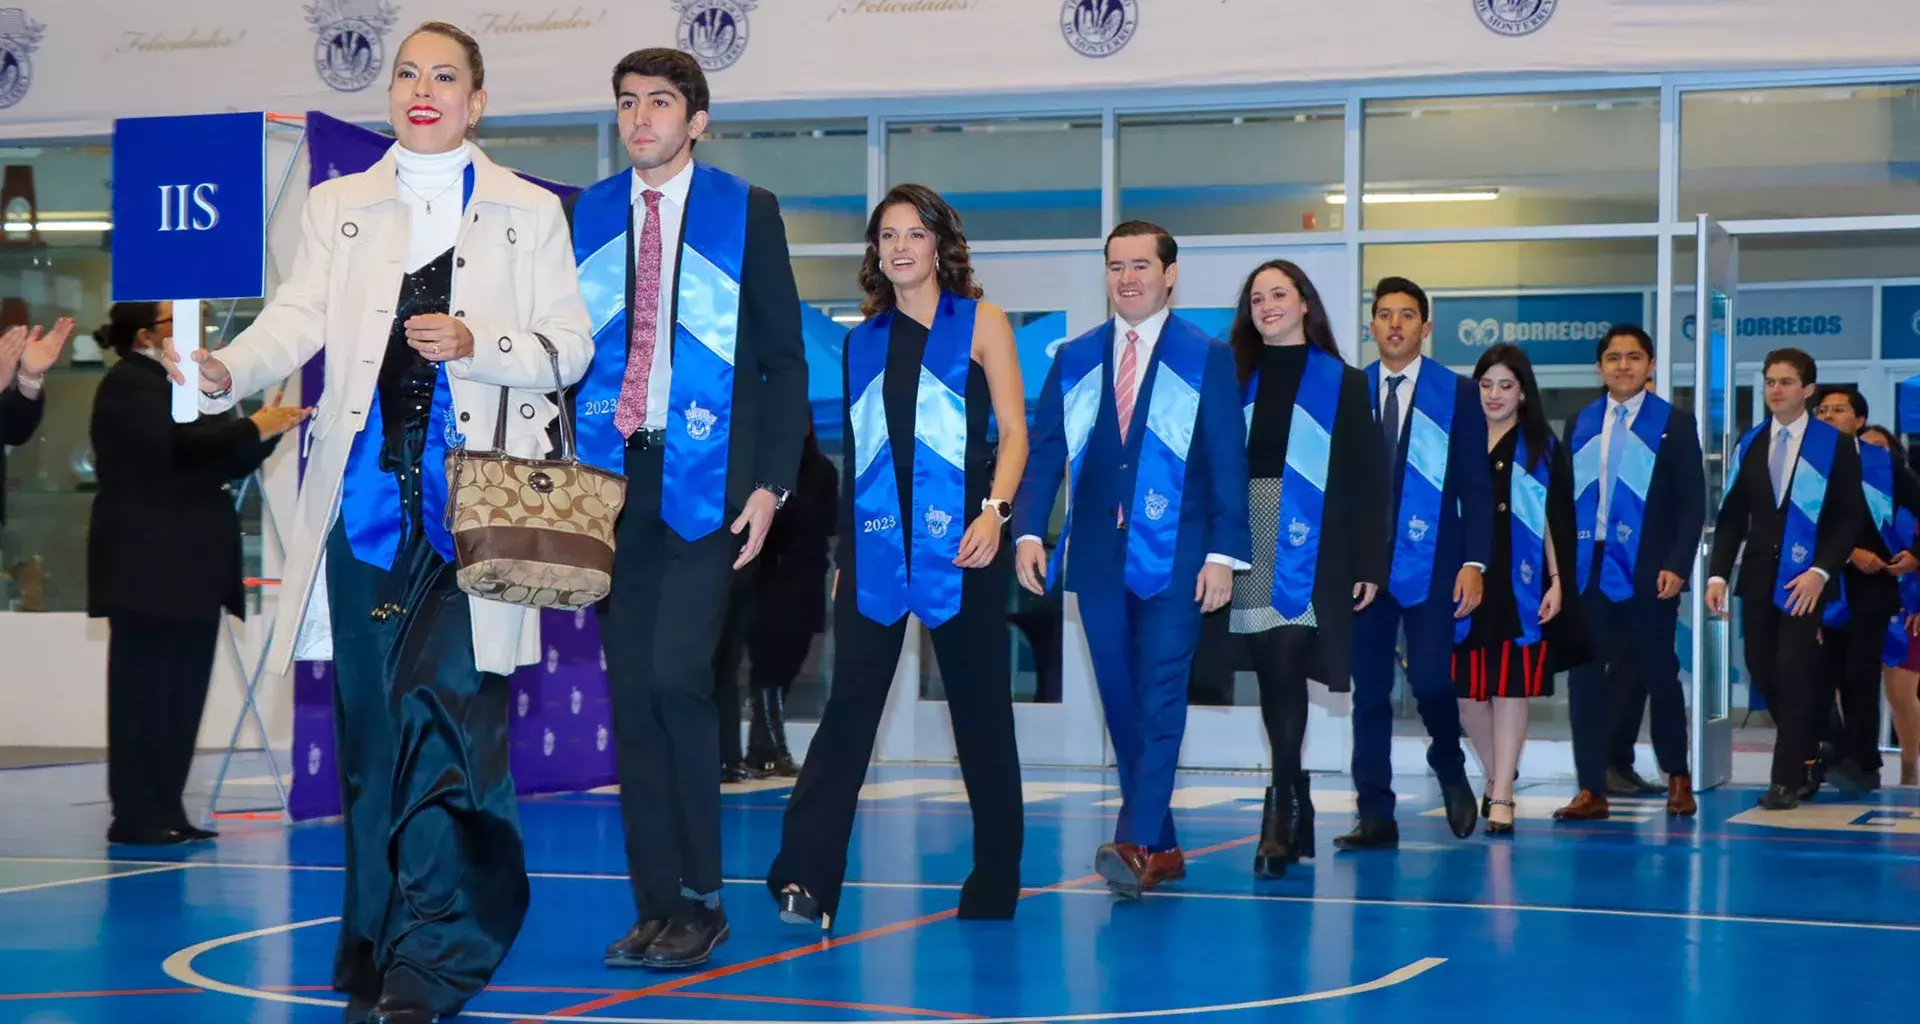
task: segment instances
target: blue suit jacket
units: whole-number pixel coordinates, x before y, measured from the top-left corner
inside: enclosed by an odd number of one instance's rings
[[[1449,440],[1448,466],[1442,494],[1442,516],[1436,543],[1435,562],[1428,601],[1437,601],[1452,615],[1452,595],[1459,569],[1468,562],[1490,565],[1492,542],[1492,485],[1488,454],[1486,422],[1475,382],[1424,356],[1416,388],[1450,386],[1456,388],[1456,404]],[[1397,542],[1400,519],[1399,503],[1407,461],[1412,415],[1407,416],[1394,451],[1391,477],[1391,521],[1395,530],[1388,543]],[[1411,404],[1411,394],[1402,399]]]
[[[1126,532],[1118,527],[1118,511],[1132,508],[1139,449],[1146,430],[1148,404],[1167,339],[1179,333],[1209,346],[1194,434],[1187,461],[1180,522],[1169,593],[1190,601],[1191,584],[1210,552],[1250,562],[1245,425],[1231,352],[1176,315],[1169,315],[1142,380],[1126,442],[1121,441],[1113,392],[1113,319],[1066,344],[1070,346],[1096,346],[1101,354],[1103,385],[1100,410],[1086,449],[1067,538],[1066,587],[1078,591],[1124,586]],[[1044,536],[1068,461],[1057,356],[1030,421],[1030,454],[1014,506],[1014,536]]]

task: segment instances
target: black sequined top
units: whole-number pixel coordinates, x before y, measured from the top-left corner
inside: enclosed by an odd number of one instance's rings
[[[422,446],[409,438],[425,439],[437,377],[437,367],[407,344],[406,323],[413,316],[449,312],[454,251],[450,248],[431,261],[404,277],[378,380],[378,388],[384,436],[382,467],[397,470],[403,461],[417,466]]]

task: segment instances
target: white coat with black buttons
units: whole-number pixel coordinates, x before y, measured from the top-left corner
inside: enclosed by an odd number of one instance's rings
[[[321,660],[333,656],[324,567],[325,541],[338,513],[342,482],[354,436],[365,427],[401,286],[410,235],[410,214],[398,195],[396,161],[391,152],[367,171],[326,181],[310,191],[303,213],[302,238],[291,270],[254,323],[217,354],[234,378],[230,396],[202,400],[202,410],[217,413],[295,373],[323,349],[325,381],[306,439],[310,449],[282,579],[267,669],[285,673],[296,658]],[[558,352],[561,385],[572,385],[585,373],[594,352],[587,312],[580,295],[569,231],[558,197],[493,163],[476,147],[470,147],[476,180],[455,247],[450,310],[474,335],[473,354],[447,364],[453,407],[472,447],[491,447],[503,385],[508,397],[507,451],[516,456],[539,457],[548,450],[547,428],[556,416],[552,363],[535,334],[548,339]],[[541,660],[539,615],[515,605],[469,597],[477,668],[500,675]]]

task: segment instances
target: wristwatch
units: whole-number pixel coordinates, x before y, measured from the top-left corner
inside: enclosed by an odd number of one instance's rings
[[[784,507],[791,494],[791,490],[766,483],[756,483],[756,489],[765,490],[774,495],[776,501],[775,510],[777,511]]]
[[[1010,501],[1003,499],[988,498],[983,500],[980,507],[982,511],[993,511],[1004,524],[1011,519],[1012,505]]]

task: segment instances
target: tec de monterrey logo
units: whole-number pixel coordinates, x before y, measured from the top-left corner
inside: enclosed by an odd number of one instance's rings
[[[1490,30],[1505,36],[1516,37],[1531,34],[1545,25],[1553,16],[1559,0],[1472,0],[1478,19]]]
[[[308,22],[317,35],[314,57],[316,73],[329,87],[342,92],[357,92],[379,80],[384,64],[384,40],[398,18],[399,6],[380,0],[318,0],[304,8]]]
[[[0,8],[0,109],[12,107],[25,97],[31,86],[33,69],[31,56],[39,46],[44,34],[44,25],[30,19],[24,10],[19,8]]]
[[[1136,33],[1139,23],[1137,0],[1062,0],[1060,25],[1063,36],[1068,45],[1083,55],[1096,58],[1111,56],[1123,49]]]
[[[711,72],[723,70],[737,62],[744,53],[749,41],[748,15],[758,4],[759,0],[674,0],[674,5],[680,14],[677,36],[678,48],[694,55],[704,70]]]

